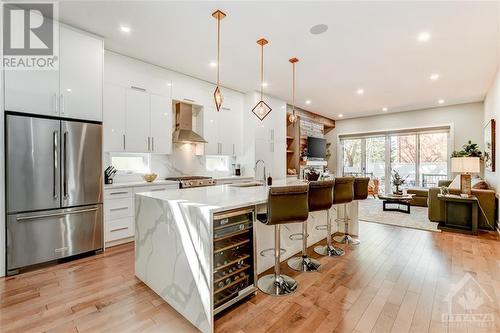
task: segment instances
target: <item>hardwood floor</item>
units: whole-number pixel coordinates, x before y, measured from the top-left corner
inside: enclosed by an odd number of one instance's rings
[[[291,296],[280,298],[271,297],[261,293],[218,317],[216,324],[216,332],[477,332],[500,332],[500,244],[498,234],[490,233],[475,237],[453,233],[436,233],[361,222],[362,244],[356,248],[347,249],[347,254],[340,258],[319,258],[322,265],[321,272],[299,274],[292,271],[283,263],[283,272],[296,278],[299,283],[298,291]],[[196,332],[192,326],[134,276],[134,256],[132,243],[113,248],[103,254],[0,280],[0,332]],[[482,298],[488,311],[494,314],[494,321],[489,327],[478,327],[469,322],[461,325],[442,322],[442,314],[448,312],[448,304],[445,299],[453,284],[461,280],[467,272],[474,277],[487,294]],[[460,296],[471,302],[466,290],[459,290]]]

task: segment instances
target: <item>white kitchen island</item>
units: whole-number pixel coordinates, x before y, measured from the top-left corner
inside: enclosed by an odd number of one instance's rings
[[[214,222],[213,218],[224,212],[242,208],[250,208],[259,211],[264,211],[268,193],[268,186],[240,187],[228,185],[140,193],[136,195],[135,275],[202,332],[214,332],[214,259],[213,254]],[[273,266],[274,258],[270,256],[261,256],[260,251],[274,247],[274,228],[255,221],[253,224],[256,270],[258,274]],[[281,229],[281,246],[287,251],[282,257],[282,261],[301,251],[301,240],[295,240],[301,231],[301,224],[288,224]],[[319,225],[324,225],[326,221],[326,212],[310,213],[309,224],[309,246],[325,237],[325,231],[315,229]],[[350,209],[353,220],[352,232],[357,235],[357,203]],[[256,291],[256,288],[247,288],[243,291],[248,295]],[[331,219],[336,218],[335,210],[332,208]],[[335,222],[332,230],[337,230]]]

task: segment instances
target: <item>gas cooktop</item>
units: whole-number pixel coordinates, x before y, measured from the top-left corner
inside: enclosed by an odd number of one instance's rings
[[[179,188],[204,187],[202,186],[212,186],[216,185],[216,180],[211,177],[203,176],[179,176],[177,177],[169,177],[165,180],[179,181]]]

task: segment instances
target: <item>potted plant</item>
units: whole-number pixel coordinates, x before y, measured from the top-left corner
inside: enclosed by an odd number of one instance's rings
[[[395,188],[394,194],[400,195],[404,192],[398,188],[403,185],[406,181],[409,176],[408,174],[405,178],[401,177],[398,171],[393,171],[392,176],[392,183]]]
[[[462,148],[462,150],[456,151],[458,150],[453,151],[451,158],[462,157],[477,157],[481,159],[483,158],[482,152],[479,148],[478,144],[474,143],[472,143],[469,139],[468,143],[464,144]]]

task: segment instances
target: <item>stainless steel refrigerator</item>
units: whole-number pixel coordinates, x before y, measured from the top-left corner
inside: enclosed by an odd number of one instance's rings
[[[7,265],[7,275],[17,274],[21,268],[78,254],[99,250],[103,248],[102,205],[103,190],[102,185],[102,124],[59,119],[36,117],[7,113],[5,118],[6,140],[6,157]]]

